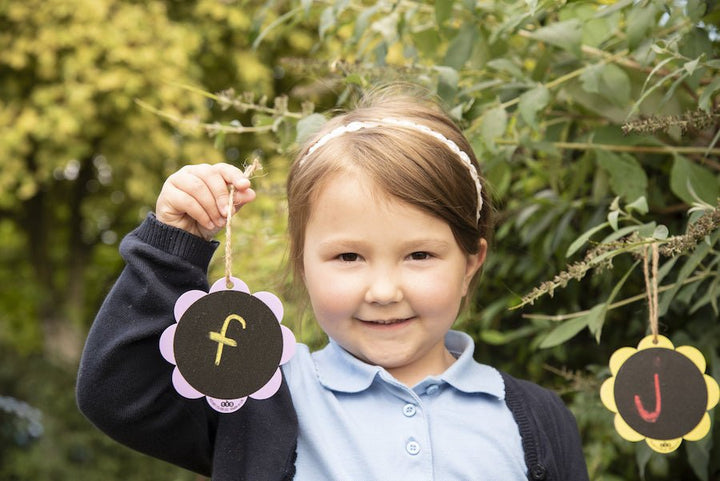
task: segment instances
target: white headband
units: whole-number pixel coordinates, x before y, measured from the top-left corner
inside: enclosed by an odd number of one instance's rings
[[[415,123],[411,121],[388,117],[375,121],[355,121],[351,122],[346,125],[340,126],[325,134],[312,145],[310,147],[305,155],[298,161],[301,166],[307,159],[311,155],[319,148],[325,145],[331,140],[341,136],[349,132],[354,132],[363,129],[369,129],[387,125],[403,127],[430,135],[448,147],[452,152],[456,154],[467,168],[476,186],[478,201],[476,215],[476,222],[480,217],[480,213],[483,205],[482,192],[482,187],[477,170],[471,161],[467,153],[460,149],[458,145],[452,140],[424,125]]]

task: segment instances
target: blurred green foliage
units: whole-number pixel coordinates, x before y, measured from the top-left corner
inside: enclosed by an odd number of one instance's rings
[[[470,138],[493,190],[498,216],[497,230],[473,306],[456,324],[477,339],[477,359],[558,390],[578,418],[592,480],[717,480],[720,473],[720,427],[700,442],[686,442],[670,456],[653,453],[645,444],[621,441],[597,395],[611,354],[621,346],[635,346],[649,329],[640,257],[651,242],[660,246],[660,328],[676,345],[693,344],[708,360],[707,372],[720,380],[720,327],[718,309],[720,282],[720,160],[720,39],[720,4],[712,0],[664,1],[398,1],[324,0],[97,2],[0,2],[0,235],[2,263],[0,301],[0,473],[1,479],[196,479],[194,475],[133,453],[96,432],[74,409],[74,369],[82,339],[103,296],[123,266],[116,251],[119,239],[136,225],[152,206],[164,178],[184,163],[223,160],[239,164],[257,155],[266,167],[254,181],[260,196],[234,223],[235,272],[251,286],[274,290],[286,301],[286,321],[303,341],[317,348],[325,341],[283,268],[286,253],[284,179],[296,141],[314,130],[335,108],[345,106],[362,89],[397,79],[422,84],[439,96]],[[223,275],[219,255],[211,267],[210,278]]]

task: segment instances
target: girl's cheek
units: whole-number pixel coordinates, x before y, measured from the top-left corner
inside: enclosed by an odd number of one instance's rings
[[[358,285],[357,279],[350,276],[342,276],[332,272],[317,272],[317,275],[305,280],[310,281],[306,284],[315,313],[324,312],[329,313],[343,311],[352,308],[358,297],[362,297],[361,289]]]

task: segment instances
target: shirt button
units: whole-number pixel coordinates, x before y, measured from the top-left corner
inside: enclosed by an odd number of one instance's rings
[[[531,476],[533,480],[537,481],[541,481],[546,479],[546,476],[547,472],[545,467],[541,464],[537,464],[532,467],[531,472]]]
[[[427,395],[431,395],[431,396],[435,394],[439,391],[439,386],[437,385],[431,385],[427,387],[426,392]]]
[[[403,414],[407,417],[411,417],[415,415],[416,413],[416,407],[412,404],[405,404],[403,408]]]
[[[420,446],[418,442],[414,441],[409,441],[406,445],[406,450],[409,454],[413,455],[417,455],[420,451]]]

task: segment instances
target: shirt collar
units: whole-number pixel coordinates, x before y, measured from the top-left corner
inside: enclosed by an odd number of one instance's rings
[[[458,359],[439,377],[459,391],[467,393],[482,393],[491,395],[501,400],[505,399],[505,386],[501,375],[496,369],[488,365],[478,363],[473,359],[474,349],[474,341],[468,334],[457,331],[449,331],[444,339],[447,349]]]
[[[500,373],[492,367],[477,363],[473,358],[474,342],[468,334],[457,331],[449,331],[445,338],[445,344],[449,351],[457,358],[456,362],[441,375],[430,377],[419,384],[426,383],[431,380],[435,383],[447,383],[457,390],[467,393],[481,393],[491,395],[501,400],[505,398],[505,387]],[[354,357],[331,339],[325,348],[313,354],[318,380],[322,385],[330,390],[349,393],[359,392],[368,389],[377,376],[386,370],[380,367],[368,364]]]

